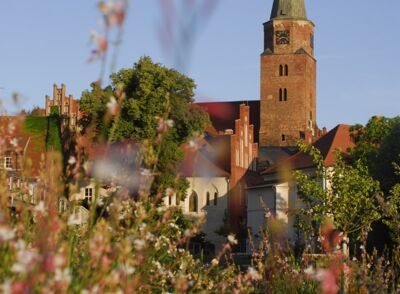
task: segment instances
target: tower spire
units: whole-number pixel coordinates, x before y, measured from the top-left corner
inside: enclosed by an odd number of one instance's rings
[[[307,19],[306,9],[305,6],[304,0],[274,0],[273,6],[271,14],[271,20],[274,19]]]

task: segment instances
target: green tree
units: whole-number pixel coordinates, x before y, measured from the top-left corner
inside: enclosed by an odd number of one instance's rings
[[[357,125],[352,128],[352,136],[357,146],[351,150],[351,157],[350,162],[356,162],[360,160],[367,165],[372,177],[380,182],[383,191],[387,196],[390,191],[396,184],[400,182],[400,177],[395,171],[395,164],[400,164],[400,117],[389,118],[381,117],[372,117],[366,125]]]
[[[357,240],[365,233],[370,231],[372,223],[381,219],[382,211],[379,202],[379,197],[381,193],[378,182],[370,177],[367,167],[359,160],[353,165],[346,164],[340,153],[336,151],[336,158],[334,166],[330,167],[324,166],[322,158],[318,150],[311,146],[303,145],[302,150],[309,153],[313,156],[317,166],[316,174],[309,174],[299,171],[295,172],[295,177],[298,185],[299,195],[305,206],[300,212],[303,226],[310,223],[310,220],[320,223],[326,218],[331,218],[337,228],[339,228],[347,236],[354,236]]]
[[[187,183],[177,176],[179,167],[184,155],[180,147],[184,143],[192,136],[202,133],[209,122],[208,115],[198,108],[190,106],[194,99],[195,84],[193,80],[173,69],[169,69],[152,61],[150,57],[143,57],[131,68],[121,70],[117,73],[111,75],[111,85],[103,89],[97,84],[92,84],[92,89],[83,92],[80,108],[86,115],[80,122],[85,129],[91,126],[96,130],[97,136],[112,142],[121,141],[131,139],[140,144],[144,158],[144,166],[152,170],[156,176],[153,185],[153,191],[169,188],[174,188],[179,192],[186,191]],[[110,119],[110,108],[114,108],[113,104],[117,104],[118,113],[113,113]]]

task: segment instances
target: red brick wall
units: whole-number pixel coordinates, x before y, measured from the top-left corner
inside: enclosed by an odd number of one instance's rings
[[[316,61],[313,56],[314,50],[310,43],[314,33],[314,26],[312,22],[303,20],[274,20],[264,23],[265,51],[261,56],[261,85],[260,140],[260,146],[295,146],[300,138],[306,135],[306,131],[312,131],[316,129]],[[290,44],[276,45],[276,31],[286,31],[290,31]],[[288,65],[288,76],[285,75],[285,65]],[[283,76],[280,72],[280,66],[283,66]],[[282,89],[282,101],[280,101],[280,89]],[[284,89],[287,93],[287,100],[285,101]]]
[[[246,182],[245,177],[248,170],[256,171],[256,163],[258,156],[258,144],[254,142],[254,126],[249,124],[250,118],[250,107],[243,104],[240,107],[240,118],[235,121],[235,133],[231,137],[231,167],[230,190],[228,206],[231,226],[238,233],[241,221],[245,222],[246,218],[246,192],[245,194]]]

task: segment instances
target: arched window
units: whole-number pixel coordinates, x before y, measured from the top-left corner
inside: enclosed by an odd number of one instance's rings
[[[198,212],[198,196],[196,192],[194,191],[193,191],[189,199],[189,212]]]
[[[170,207],[172,204],[172,196],[170,195],[168,197],[168,201]]]
[[[281,87],[279,90],[279,101],[283,101],[283,91]]]
[[[283,76],[283,67],[281,64],[279,67],[279,75],[282,76]]]
[[[288,76],[289,72],[289,69],[287,63],[285,66],[285,76]]]
[[[210,204],[210,194],[211,193],[207,192],[206,197],[206,205],[209,206]]]
[[[284,92],[284,101],[287,101],[287,90],[285,87]]]
[[[214,195],[214,206],[217,206],[218,202],[218,192],[215,192]]]

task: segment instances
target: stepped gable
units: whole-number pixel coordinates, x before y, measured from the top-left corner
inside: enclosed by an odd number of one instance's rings
[[[260,100],[252,100],[247,102],[239,101],[213,102],[195,103],[199,106],[210,115],[210,119],[213,125],[206,130],[214,135],[219,134],[224,134],[226,130],[235,130],[235,122],[240,116],[240,105],[243,104],[250,106],[250,124],[254,125],[254,142],[259,143],[260,118]]]
[[[315,142],[312,145],[320,151],[323,158],[324,164],[327,166],[332,166],[334,163],[335,150],[339,150],[344,153],[346,153],[348,148],[356,146],[351,137],[350,126],[342,124],[337,126],[325,135]],[[267,169],[261,173],[263,175],[279,173],[283,168],[287,168],[295,170],[299,170],[314,167],[315,165],[311,156],[301,151],[300,151],[295,154],[291,156],[277,164]]]

